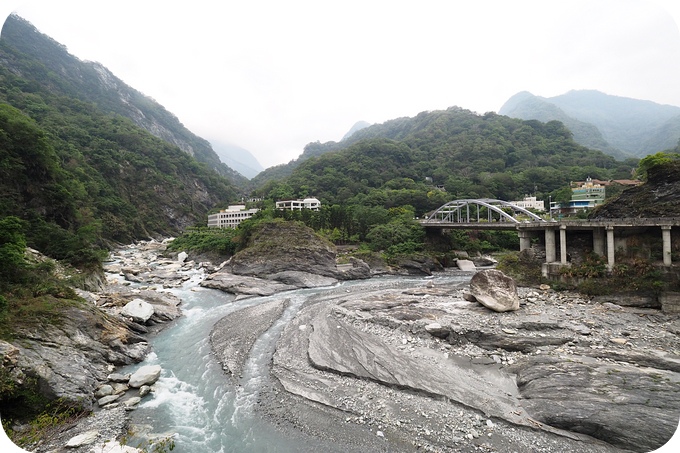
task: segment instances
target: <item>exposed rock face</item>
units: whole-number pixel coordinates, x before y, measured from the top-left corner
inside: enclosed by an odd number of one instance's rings
[[[414,358],[409,354],[381,341],[373,335],[362,332],[348,324],[330,310],[326,309],[319,312],[312,322],[313,330],[309,337],[308,351],[309,359],[314,367],[323,370],[330,370],[343,375],[348,375],[379,382],[386,385],[417,390],[459,401],[468,406],[477,408],[489,416],[505,418],[517,424],[530,424],[525,419],[513,413],[520,404],[515,397],[507,393],[507,386],[488,382],[484,373],[478,372],[472,364],[447,361],[430,363],[424,374],[421,361]],[[509,383],[513,380],[506,376]]]
[[[333,245],[316,235],[314,231],[300,223],[294,222],[273,221],[261,224],[257,231],[253,233],[247,248],[233,256],[229,264],[231,272],[238,275],[254,276],[264,278],[277,273],[287,271],[300,271],[318,275],[333,277],[336,273],[335,251]]]
[[[442,265],[431,257],[424,255],[415,255],[401,260],[396,263],[396,268],[392,271],[397,274],[416,275],[431,275],[435,271],[442,271],[443,269]]]
[[[470,282],[470,292],[478,302],[490,309],[499,312],[513,311],[519,309],[519,299],[515,282],[512,278],[507,276],[500,271],[493,269],[478,271],[472,278]]]
[[[523,405],[536,420],[558,427],[596,437],[622,448],[634,446],[636,451],[651,451],[664,444],[678,425],[678,418],[659,417],[660,413],[676,412],[680,406],[680,381],[678,373],[663,370],[637,367],[626,363],[603,362],[583,357],[575,357],[568,361],[552,357],[534,356],[511,368],[518,376],[518,385],[523,398]],[[645,429],[630,429],[641,426]]]
[[[261,224],[251,237],[248,247],[232,257],[227,266],[227,270],[236,275],[273,279],[292,284],[297,287],[325,286],[325,282],[317,283],[310,280],[309,274],[342,280],[368,278],[372,275],[368,266],[360,260],[353,260],[351,268],[345,271],[338,270],[336,263],[336,251],[335,246],[319,236],[311,229],[298,222],[271,221]]]
[[[363,287],[355,293],[331,290],[301,310],[283,331],[274,356],[272,372],[285,391],[275,391],[270,397],[273,405],[266,410],[273,416],[308,424],[316,424],[314,405],[302,406],[299,399],[286,397],[287,393],[341,411],[340,421],[381,427],[381,432],[394,443],[402,434],[433,451],[438,451],[436,445],[455,445],[454,451],[473,451],[466,441],[486,440],[494,451],[563,451],[586,452],[646,451],[660,447],[672,436],[680,418],[680,359],[673,353],[679,346],[680,321],[655,309],[617,306],[611,303],[594,303],[576,295],[555,293],[546,287],[540,291],[518,290],[524,309],[501,314],[462,299],[465,286],[445,288],[431,281],[417,288],[381,290]],[[552,436],[548,447],[538,431]],[[509,432],[521,433],[520,441]]]
[[[653,167],[648,170],[648,180],[643,184],[625,190],[616,198],[598,207],[593,213],[591,217],[596,219],[617,218],[644,218],[675,217],[680,216],[680,161],[676,161],[661,166]]]
[[[93,307],[70,307],[59,323],[39,325],[32,329],[23,329],[19,334],[22,340],[15,343],[20,352],[16,358],[16,365],[10,369],[17,375],[34,376],[38,381],[41,390],[47,398],[63,398],[73,401],[82,401],[86,408],[91,407],[93,394],[99,382],[106,378],[109,364],[126,365],[142,360],[148,349],[148,344],[144,338],[130,331],[124,322]]]
[[[296,289],[296,286],[289,285],[266,279],[254,277],[237,275],[224,271],[220,271],[206,277],[200,286],[221,290],[230,293],[239,295],[260,296],[268,296],[279,292]]]

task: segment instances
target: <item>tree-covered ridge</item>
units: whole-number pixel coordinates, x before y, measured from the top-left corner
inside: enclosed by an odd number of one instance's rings
[[[3,31],[0,48],[0,217],[15,216],[23,220],[27,244],[51,256],[80,265],[96,263],[102,256],[95,250],[113,241],[125,242],[157,235],[174,235],[188,225],[203,221],[208,209],[237,198],[237,190],[224,178],[177,147],[152,135],[125,117],[87,101],[78,88],[96,90],[96,84],[75,86],[72,81],[49,68],[39,60],[8,45]],[[24,46],[40,55],[46,37],[33,30],[37,43],[28,40]],[[51,42],[51,48],[59,48],[58,44]]]
[[[572,181],[585,180],[588,176],[599,179],[628,179],[637,161],[620,162],[598,151],[590,150],[575,143],[570,132],[559,122],[522,121],[490,113],[481,116],[460,108],[454,107],[443,111],[424,112],[413,118],[401,118],[360,130],[349,138],[354,143],[343,149],[311,157],[299,165],[284,183],[271,183],[263,189],[273,197],[315,195],[326,203],[357,203],[390,207],[408,204],[415,207],[419,216],[449,200],[459,198],[497,198],[507,200],[521,199],[526,193],[545,197]],[[329,147],[338,147],[334,142]],[[436,190],[437,186],[447,191]]]
[[[25,80],[26,88],[30,90],[46,90],[53,93],[96,105],[103,113],[113,113],[129,118],[133,123],[160,138],[178,147],[240,187],[245,187],[248,183],[247,179],[222,163],[207,141],[197,136],[183,126],[178,118],[152,99],[127,85],[99,63],[84,62],[69,54],[65,47],[37,30],[30,23],[15,15],[10,15],[3,26],[0,42],[0,60],[3,66],[13,74]]]
[[[552,120],[562,121],[572,131],[577,142],[591,148],[597,149],[619,158],[624,154],[637,157],[641,157],[675,147],[680,137],[680,107],[658,104],[653,102],[609,95],[593,90],[573,90],[565,94],[549,98],[539,97],[527,92],[521,92],[511,97],[501,108],[499,113],[521,119],[536,119],[546,122]]]

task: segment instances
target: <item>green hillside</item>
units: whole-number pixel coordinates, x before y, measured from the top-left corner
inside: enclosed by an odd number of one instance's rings
[[[247,179],[233,169],[222,163],[208,141],[195,135],[181,124],[178,118],[152,99],[127,85],[102,65],[96,62],[82,61],[70,54],[65,47],[37,30],[33,25],[16,15],[10,15],[4,24],[0,38],[4,42],[1,56],[3,66],[13,74],[33,83],[37,84],[53,93],[96,105],[102,113],[118,114],[131,120],[134,124],[171,144],[175,145],[229,180],[238,187],[247,186]]]
[[[455,198],[488,197],[510,200],[521,199],[526,193],[545,197],[574,181],[590,177],[599,179],[628,178],[636,165],[636,160],[621,162],[601,152],[588,149],[574,142],[570,131],[560,122],[523,121],[489,113],[481,116],[460,108],[453,107],[443,111],[424,112],[412,118],[400,118],[360,130],[344,142],[307,145],[318,152],[304,160],[283,183],[270,182],[261,189],[274,197],[315,195],[326,203],[364,204],[389,207],[407,204],[415,207],[418,216]]]
[[[680,107],[659,104],[648,101],[609,95],[593,90],[573,90],[562,95],[549,98],[539,97],[527,92],[521,92],[511,97],[499,110],[500,114],[522,119],[536,119],[546,122],[552,120],[562,121],[574,134],[574,139],[582,145],[605,152],[618,158],[627,156],[642,157],[675,147],[680,139]]]
[[[71,61],[61,46],[33,29],[29,40],[22,42],[22,50],[12,45],[12,40],[6,39],[6,32],[31,26],[13,16],[6,23],[0,43],[0,217],[13,216],[23,220],[23,230],[28,245],[54,257],[82,266],[96,264],[102,255],[95,250],[110,243],[177,234],[182,228],[204,220],[208,209],[237,197],[237,190],[222,176],[175,145],[152,135],[129,119],[103,104],[87,100],[107,92],[107,87],[96,83],[96,78],[82,77],[88,84],[74,84],[72,71],[84,70],[85,66],[74,66],[57,72],[50,68],[58,58],[65,66]]]

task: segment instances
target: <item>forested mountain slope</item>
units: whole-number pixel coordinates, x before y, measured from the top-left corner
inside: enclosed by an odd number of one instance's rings
[[[37,30],[33,25],[16,15],[10,15],[2,28],[0,58],[5,69],[31,84],[36,84],[57,94],[95,104],[103,113],[115,113],[128,118],[138,126],[181,149],[239,186],[247,184],[246,178],[220,161],[209,142],[197,136],[184,127],[176,117],[155,101],[127,85],[102,65],[96,62],[82,61],[70,54],[65,47]]]
[[[536,119],[546,122],[552,120],[562,121],[574,134],[574,138],[578,143],[620,158],[627,156],[642,157],[677,146],[680,137],[680,107],[658,104],[653,102],[609,95],[593,90],[574,90],[565,94],[549,98],[539,97],[527,92],[520,92],[509,99],[499,110],[500,114],[522,119]]]
[[[76,64],[57,43],[51,42],[52,55],[43,46],[44,36],[33,36],[18,49],[5,39],[5,30],[25,29],[30,26],[17,18],[9,18],[0,41],[0,217],[13,216],[23,220],[23,231],[29,245],[53,257],[84,265],[96,263],[99,257],[94,250],[113,241],[122,242],[176,234],[184,227],[204,221],[207,211],[219,203],[225,203],[237,197],[237,190],[227,179],[176,146],[153,135],[113,109],[88,99],[100,98],[112,100],[103,94],[109,92],[88,69],[95,71],[94,66]],[[63,67],[56,71],[45,64],[42,59],[63,59]],[[76,83],[73,79],[79,70],[83,83]],[[41,59],[24,52],[37,52]]]
[[[443,200],[486,197],[514,200],[531,193],[544,196],[577,180],[583,180],[589,176],[597,179],[628,178],[637,161],[620,162],[601,152],[588,149],[574,142],[571,132],[560,122],[524,121],[490,113],[481,116],[460,108],[453,107],[443,111],[424,112],[412,118],[400,118],[360,130],[341,143],[315,144],[308,145],[306,153],[313,147],[317,154],[303,161],[283,183],[270,183],[261,190],[280,196],[294,196],[315,195],[327,203],[354,203],[398,206],[410,203],[420,215]],[[445,195],[437,186],[446,190]]]

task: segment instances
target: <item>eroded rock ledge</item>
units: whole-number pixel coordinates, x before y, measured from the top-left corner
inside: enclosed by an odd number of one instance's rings
[[[287,325],[278,342],[271,369],[281,387],[262,397],[262,410],[270,416],[313,431],[316,416],[283,410],[292,405],[306,405],[306,412],[328,416],[328,408],[336,410],[337,423],[362,426],[394,444],[432,451],[471,451],[476,447],[491,451],[648,451],[662,446],[673,434],[680,418],[679,318],[655,310],[594,303],[576,294],[520,289],[520,310],[500,314],[463,299],[464,285],[443,286],[425,282],[412,288],[379,286],[352,291],[343,289],[328,290],[309,304]]]

